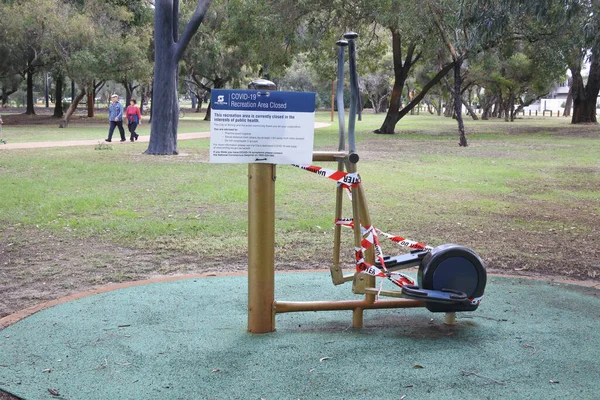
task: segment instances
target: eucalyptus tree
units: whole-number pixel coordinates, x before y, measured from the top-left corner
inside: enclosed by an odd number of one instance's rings
[[[53,52],[59,60],[61,70],[76,83],[79,90],[72,102],[64,117],[61,127],[67,127],[71,117],[84,97],[89,94],[94,95],[99,83],[108,80],[119,81],[122,77],[135,72],[137,68],[144,68],[136,54],[143,53],[143,45],[139,45],[139,36],[137,35],[123,42],[122,37],[123,28],[132,15],[126,8],[99,2],[86,2],[83,6],[63,4],[60,8],[60,21],[68,20],[69,24],[62,23],[55,29],[52,37],[51,46]]]
[[[74,97],[62,120],[60,127],[64,128],[68,127],[69,122],[78,105],[88,92],[95,79],[106,71],[105,57],[110,57],[105,54],[106,49],[101,40],[99,40],[98,33],[102,31],[102,26],[97,26],[94,19],[72,6],[65,4],[60,8],[61,20],[68,20],[70,24],[59,24],[54,31],[51,45],[52,51],[57,57],[58,81],[62,88],[62,77],[66,75],[76,82],[80,92]]]
[[[403,106],[402,98],[407,80],[414,71],[415,66],[426,63],[438,66],[436,50],[439,46],[439,39],[433,33],[433,28],[429,21],[428,13],[424,13],[422,3],[403,0],[356,0],[350,6],[348,2],[340,1],[332,1],[322,5],[312,14],[308,16],[306,25],[308,33],[322,40],[314,40],[310,52],[314,65],[322,70],[327,69],[332,76],[334,72],[335,37],[339,38],[345,30],[353,30],[362,35],[357,43],[359,47],[360,64],[381,62],[388,48],[391,53],[391,62],[388,66],[392,75],[392,82],[386,116],[380,128],[374,133],[393,134],[398,121],[419,104],[427,94],[452,68],[452,61],[443,63],[429,81],[424,84],[421,90],[413,99]],[[321,4],[318,0],[301,3]],[[325,70],[319,74],[325,76]],[[321,67],[317,62],[320,58]],[[366,72],[373,73],[373,69]]]
[[[596,108],[597,98],[600,91],[600,5],[597,0],[530,0],[526,1],[510,0],[480,0],[479,3],[486,7],[503,9],[510,16],[517,31],[516,37],[523,39],[542,47],[555,46],[553,51],[555,59],[564,62],[564,69],[568,68],[572,76],[570,89],[573,103],[572,123],[596,122]],[[587,62],[590,66],[587,82],[582,73],[582,69]]]
[[[498,27],[503,28],[507,17],[502,13],[494,13],[495,10],[479,6],[477,1],[449,0],[436,1],[427,0],[426,5],[433,23],[442,42],[453,62],[453,85],[447,85],[453,96],[454,115],[457,121],[459,134],[459,146],[463,147],[468,145],[462,116],[463,98],[462,77],[464,61],[471,55],[475,54],[485,48],[493,47],[500,37],[492,35]]]
[[[600,89],[600,5],[597,1],[579,1],[564,12],[573,11],[567,14],[568,24],[563,32],[562,40],[566,45],[565,54],[569,70],[572,77],[570,90],[572,95],[573,109],[571,122],[574,124],[579,123],[596,123],[597,100]],[[589,65],[589,71],[586,82],[581,72],[586,61]]]
[[[11,47],[11,58],[14,68],[26,81],[27,89],[26,114],[35,114],[33,86],[35,74],[48,63],[49,50],[47,46],[50,32],[55,23],[56,10],[59,5],[53,0],[19,0],[10,3],[5,9],[1,19],[4,31],[11,32],[11,37],[7,37],[7,45]]]
[[[181,35],[179,33],[180,14],[179,0],[155,0],[154,31],[154,51],[155,59],[152,98],[153,108],[150,139],[149,145],[145,153],[157,155],[162,154],[169,155],[178,154],[177,143],[178,111],[178,66],[187,47],[203,20],[212,0],[198,0],[196,7]]]
[[[2,2],[0,5],[0,15],[5,16],[4,18],[0,18],[0,91],[1,107],[7,104],[9,96],[17,91],[22,81],[22,59],[21,57],[22,53],[19,44],[23,41],[20,37],[24,32],[18,25],[13,23],[9,17],[12,9],[9,5]]]

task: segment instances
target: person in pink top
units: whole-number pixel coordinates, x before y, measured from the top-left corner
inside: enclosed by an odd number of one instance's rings
[[[138,139],[139,136],[136,131],[137,126],[141,124],[141,115],[139,107],[136,106],[136,100],[132,98],[129,105],[126,110],[126,116],[128,123],[128,129],[131,135],[130,137],[130,141],[133,142]]]

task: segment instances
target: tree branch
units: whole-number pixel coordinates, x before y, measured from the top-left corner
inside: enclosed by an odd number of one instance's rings
[[[198,4],[193,14],[191,19],[187,25],[179,40],[176,44],[175,53],[175,57],[177,61],[180,61],[183,54],[189,43],[201,24],[210,5],[213,0],[198,0]]]
[[[412,101],[405,107],[398,113],[397,122],[404,116],[420,102],[425,96],[430,89],[434,86],[455,66],[456,62],[454,61],[444,66],[436,75],[435,77],[426,84],[418,95],[414,97]]]
[[[452,56],[454,61],[455,61],[459,58],[458,54],[456,50],[452,44],[446,32],[438,15],[431,2],[428,2],[428,5],[434,20],[435,24],[439,31],[441,35],[443,41],[446,46],[449,50]]]

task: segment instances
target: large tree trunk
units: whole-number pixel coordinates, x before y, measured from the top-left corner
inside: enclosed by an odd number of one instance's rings
[[[179,15],[179,2],[175,0],[155,0],[154,36],[155,64],[152,98],[152,109],[150,142],[145,154],[164,155],[178,155],[177,142],[178,112],[177,79],[178,64],[185,49],[200,25],[212,0],[199,0],[191,19],[180,38],[178,33]]]
[[[394,73],[394,82],[391,93],[389,108],[383,123],[379,129],[374,133],[389,134],[393,134],[397,123],[399,119],[401,103],[401,98],[407,76],[410,69],[416,60],[411,59],[416,46],[413,42],[409,46],[408,53],[403,66],[402,53],[401,35],[398,29],[391,28],[392,38],[393,61]]]
[[[84,86],[80,92],[73,100],[64,117],[63,122],[58,126],[61,128],[67,128],[69,124],[71,118],[73,114],[76,110],[78,105],[86,94],[86,90]]]
[[[154,82],[152,98],[152,117],[150,142],[146,154],[161,154],[174,155],[178,154],[177,143],[178,113],[177,82],[176,72],[177,70],[177,64],[171,46],[171,51],[167,49],[161,49],[162,35],[156,31],[155,40],[156,53],[161,55],[155,62]]]
[[[453,68],[454,62],[445,65],[422,89],[420,93],[416,96],[404,107],[400,110],[401,102],[401,96],[404,85],[410,69],[420,58],[420,54],[413,58],[413,54],[416,46],[413,42],[409,45],[406,58],[403,66],[402,64],[400,34],[394,34],[392,29],[393,37],[394,78],[394,83],[390,98],[390,105],[382,126],[373,133],[389,134],[393,134],[395,127],[399,120],[419,104],[421,100],[425,97],[429,90],[439,83],[442,78]]]
[[[33,68],[29,62],[28,68],[26,74],[27,83],[27,87],[26,92],[27,90],[26,110],[25,115],[35,115],[34,103],[33,94]]]
[[[56,87],[55,90],[55,104],[53,116],[55,118],[63,118],[64,114],[62,102],[63,102],[63,76],[59,74],[59,75],[55,76]]]
[[[571,122],[574,124],[579,123],[597,123],[596,112],[596,106],[598,94],[600,91],[600,61],[598,52],[593,52],[590,65],[590,71],[586,85],[584,87],[580,65],[573,65],[571,69],[573,83],[571,89],[573,100],[573,114]]]
[[[468,146],[467,140],[465,134],[464,124],[462,116],[462,104],[461,87],[462,83],[461,68],[463,62],[462,58],[458,58],[455,62],[454,69],[454,102],[455,114],[458,125],[459,135],[459,146],[464,147]]]

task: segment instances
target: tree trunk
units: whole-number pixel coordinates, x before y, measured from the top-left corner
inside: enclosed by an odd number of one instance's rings
[[[190,94],[191,104],[191,108],[194,110],[196,110],[197,106],[197,99],[196,95],[192,91],[188,91],[189,96]]]
[[[125,107],[127,107],[130,103],[130,102],[133,97],[134,90],[140,85],[134,85],[133,82],[130,82],[126,80],[122,82],[122,83],[125,88],[126,92],[126,103]]]
[[[600,90],[600,60],[597,52],[593,52],[591,57],[590,70],[586,86],[584,86],[580,68],[575,67],[571,69],[573,80],[572,90],[573,102],[573,114],[571,123],[597,123],[596,110],[597,97]]]
[[[67,128],[69,124],[71,117],[76,110],[78,105],[86,94],[86,89],[84,88],[86,87],[82,88],[80,93],[74,98],[64,117],[63,122],[58,126],[61,128]]]
[[[475,111],[469,102],[465,101],[460,95],[462,104],[465,106],[469,114],[472,118],[473,120],[477,120],[479,119],[477,116]]]
[[[55,118],[63,118],[64,114],[62,102],[63,102],[63,76],[58,74],[55,78],[56,85],[55,92],[55,104],[53,116]]]
[[[93,118],[95,114],[95,96],[96,92],[95,88],[96,82],[95,84],[95,80],[92,84],[87,96],[87,114],[88,118]]]
[[[179,2],[171,0],[155,0],[154,36],[155,64],[152,97],[152,108],[150,142],[145,154],[164,155],[178,155],[177,142],[178,112],[177,80],[178,64],[185,49],[200,25],[212,0],[199,0],[191,19],[180,38],[178,33],[179,15]]]
[[[464,124],[462,116],[462,104],[461,87],[462,83],[461,68],[463,62],[462,58],[458,58],[455,63],[454,68],[454,88],[455,94],[454,101],[454,105],[457,123],[458,123],[459,137],[459,146],[464,147],[468,146],[467,140],[465,134]]]
[[[399,111],[400,104],[400,98],[403,88],[405,80],[411,67],[419,57],[412,60],[411,50],[415,51],[412,43],[409,49],[409,54],[405,59],[409,60],[409,55],[412,62],[407,65],[406,61],[402,69],[406,72],[399,74],[396,70],[395,65],[395,76],[394,85],[392,89],[390,100],[390,106],[385,119],[381,127],[373,133],[393,134],[395,127],[399,120],[405,116],[409,112],[424,98],[431,88],[438,84],[441,80],[453,67],[456,63],[452,62],[446,65],[424,86],[419,94],[412,99],[412,101]],[[396,65],[396,61],[393,63]]]
[[[400,32],[396,29],[390,29],[392,34],[393,65],[394,71],[394,81],[391,93],[390,106],[383,123],[379,129],[374,132],[376,133],[387,134],[393,134],[397,123],[401,104],[401,98],[407,76],[407,66],[406,64],[412,61],[407,59],[403,66],[402,54],[401,37]],[[414,45],[411,43],[412,47],[414,51]],[[410,70],[410,65],[409,63],[408,68]]]
[[[211,121],[211,103],[209,100],[207,110],[204,119],[206,121]]]
[[[566,100],[565,105],[565,107],[563,111],[563,116],[566,117],[571,116],[571,111],[573,100],[572,92],[572,88],[570,87]]]
[[[26,73],[27,85],[27,90],[26,88],[27,93],[26,110],[25,115],[35,115],[34,103],[33,94],[33,68],[29,62],[28,68],[29,67]]]
[[[3,85],[2,89],[1,100],[1,107],[4,108],[7,106],[9,96],[14,93],[18,90],[18,86],[17,85],[12,85],[14,86],[10,89],[5,88]]]
[[[445,106],[444,113],[444,117],[448,118],[453,117],[455,109],[454,106],[454,102],[452,101],[448,101]]]

